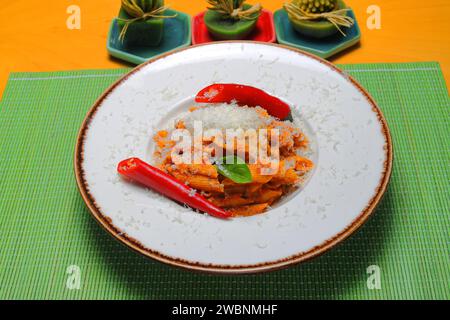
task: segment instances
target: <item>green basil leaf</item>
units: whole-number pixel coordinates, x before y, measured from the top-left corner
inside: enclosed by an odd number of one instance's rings
[[[242,184],[248,183],[252,182],[252,176],[249,168],[242,159],[236,156],[225,156],[215,164],[218,172],[222,175],[237,183]]]

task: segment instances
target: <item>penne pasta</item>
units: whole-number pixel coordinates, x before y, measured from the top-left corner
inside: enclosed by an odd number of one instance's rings
[[[306,158],[299,156],[296,157],[296,162],[295,169],[299,171],[303,171],[305,172],[311,170],[314,166],[313,162],[310,160]]]
[[[314,163],[310,160],[297,154],[299,150],[308,146],[308,139],[292,122],[279,120],[269,115],[266,110],[259,108],[252,108],[255,112],[248,121],[248,113],[243,117],[243,121],[252,124],[255,115],[258,126],[250,132],[238,133],[227,142],[226,131],[213,129],[195,139],[193,146],[181,150],[170,138],[172,132],[168,130],[159,130],[153,138],[156,145],[154,155],[157,161],[159,168],[181,181],[195,189],[218,207],[231,211],[234,216],[250,216],[264,212],[267,208],[296,187],[304,175],[314,167]],[[247,173],[247,179],[238,178],[231,180],[233,176],[223,170],[219,170],[214,163],[223,156],[231,154],[243,158],[251,174],[251,183]],[[213,117],[208,113],[209,106],[190,106],[186,118],[176,120],[171,130],[180,129],[191,132],[195,126],[192,119],[197,119],[200,113],[212,121],[209,125],[211,130],[211,123],[219,123],[229,119],[222,119],[221,114]],[[201,152],[200,156],[195,158],[195,164],[178,162],[177,155],[182,150],[181,156],[190,151],[192,156],[198,156],[197,151]],[[263,139],[255,141],[256,136]],[[241,126],[234,129],[241,130]],[[236,109],[243,110],[242,106]],[[274,163],[273,159],[279,162]]]
[[[216,179],[200,175],[188,175],[184,174],[176,170],[172,170],[168,172],[176,178],[184,182],[188,185],[192,187],[201,191],[209,192],[222,193],[224,192],[224,186]]]
[[[257,164],[249,164],[248,166],[250,170],[253,180],[254,183],[264,184],[268,182],[272,179],[273,175],[262,175],[261,172],[261,166]]]
[[[246,192],[247,186],[248,185],[238,184],[237,184],[231,181],[231,180],[226,179],[222,181],[222,183],[224,186],[224,190],[226,194],[243,194]]]
[[[264,211],[269,205],[268,203],[262,203],[264,204],[259,204],[244,206],[236,208],[233,208],[230,210],[234,217],[235,216],[250,216],[258,214]]]
[[[180,171],[186,174],[201,175],[213,178],[218,178],[218,173],[214,165],[208,164],[179,164],[178,167]]]
[[[251,204],[254,203],[254,200],[249,198],[244,198],[239,195],[230,195],[232,196],[227,196],[223,198],[213,197],[211,200],[213,203],[221,207],[227,208],[234,207],[238,207]]]
[[[256,193],[262,188],[263,184],[259,184],[253,183],[247,186],[246,191],[247,196],[251,196],[251,195]]]
[[[254,202],[258,204],[265,203],[272,203],[282,196],[282,192],[281,188],[277,190],[267,189],[261,190],[261,191],[257,197],[256,197]]]

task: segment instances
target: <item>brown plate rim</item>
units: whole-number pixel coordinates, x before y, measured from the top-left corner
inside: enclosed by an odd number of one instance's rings
[[[305,261],[322,254],[342,242],[362,226],[372,214],[382,198],[388,186],[392,171],[393,161],[393,148],[391,136],[385,117],[369,93],[352,77],[331,63],[321,58],[299,49],[273,43],[250,41],[221,41],[194,45],[189,47],[178,49],[164,54],[154,59],[148,61],[138,66],[112,84],[96,101],[90,109],[83,121],[77,137],[74,156],[74,168],[77,185],[82,198],[95,220],[109,233],[117,240],[131,249],[145,256],[166,264],[185,269],[210,273],[231,274],[249,274],[277,270]],[[385,146],[386,160],[384,164],[384,171],[376,189],[376,192],[362,212],[344,230],[317,246],[307,251],[298,253],[287,258],[251,265],[226,265],[208,264],[190,261],[172,257],[146,247],[136,240],[116,228],[109,217],[105,216],[97,205],[94,197],[89,193],[82,168],[85,135],[90,121],[103,101],[117,86],[144,67],[173,54],[193,48],[218,44],[219,43],[229,43],[246,44],[250,43],[267,46],[273,46],[292,51],[315,60],[329,67],[346,78],[363,94],[372,106],[372,110],[377,113],[378,121],[380,122],[385,139]]]

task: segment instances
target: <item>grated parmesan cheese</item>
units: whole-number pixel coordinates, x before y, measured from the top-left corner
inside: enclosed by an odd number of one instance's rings
[[[266,125],[267,120],[262,118],[258,111],[260,107],[252,108],[254,107],[239,107],[236,103],[228,104],[219,104],[209,105],[181,115],[187,129],[194,129],[194,121],[201,121],[203,126],[203,130],[214,129],[241,129],[245,130],[250,129],[257,129]]]

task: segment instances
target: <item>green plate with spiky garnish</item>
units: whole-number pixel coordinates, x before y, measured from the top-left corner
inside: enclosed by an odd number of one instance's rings
[[[255,28],[259,17],[261,13],[262,7],[259,3],[254,5],[246,4],[244,0],[208,0],[209,7],[204,16],[204,22],[210,34],[217,40],[237,40],[247,38]]]

